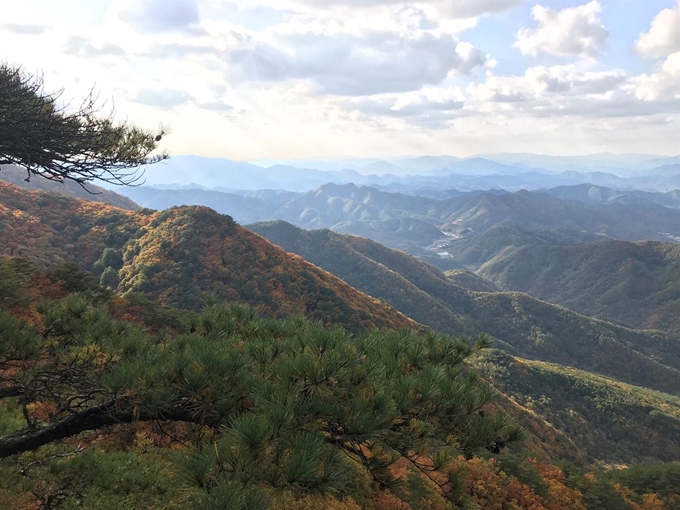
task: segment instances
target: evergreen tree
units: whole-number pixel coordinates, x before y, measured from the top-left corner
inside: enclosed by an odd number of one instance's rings
[[[465,368],[465,360],[477,350],[470,342],[434,334],[422,335],[409,331],[354,337],[342,329],[327,329],[298,317],[283,321],[260,319],[251,308],[211,306],[202,313],[194,333],[166,340],[143,332],[139,327],[115,320],[81,294],[72,294],[61,300],[41,303],[39,326],[27,325],[7,314],[0,316],[0,365],[13,368],[0,379],[0,397],[15,398],[25,419],[24,428],[0,437],[0,459],[108,425],[158,420],[194,423],[220,432],[215,441],[198,448],[182,462],[186,480],[198,493],[195,505],[199,508],[237,508],[257,508],[280,491],[299,496],[312,493],[341,494],[354,484],[348,462],[364,469],[380,486],[393,487],[397,481],[389,467],[401,457],[424,474],[445,468],[448,460],[461,453],[469,457],[477,451],[499,451],[521,433],[505,416],[487,409],[495,393]],[[434,465],[427,458],[439,459]]]
[[[117,271],[111,267],[107,267],[101,275],[100,280],[100,285],[107,288],[114,289],[118,287],[119,283],[119,276]]]
[[[103,263],[104,267],[110,267],[117,271],[121,269],[123,265],[123,259],[121,253],[117,250],[110,248],[106,248],[102,254],[100,261]]]
[[[103,105],[97,104],[97,96],[91,93],[74,112],[61,103],[61,93],[51,94],[44,91],[42,77],[28,75],[19,68],[0,63],[0,165],[17,165],[27,170],[27,180],[36,175],[55,181],[72,180],[82,185],[95,179],[116,184],[132,184],[139,178],[135,170],[143,165],[154,163],[167,158],[166,154],[151,156],[164,134],[163,130],[153,133],[125,123],[115,123],[113,113],[102,115]]]

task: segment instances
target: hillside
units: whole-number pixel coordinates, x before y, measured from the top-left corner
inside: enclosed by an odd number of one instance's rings
[[[265,320],[243,306],[209,305],[199,316],[137,299],[134,295],[116,296],[93,284],[87,274],[68,264],[42,273],[23,259],[0,259],[0,346],[0,367],[10,362],[15,368],[0,373],[0,507],[21,510],[56,507],[146,510],[214,509],[303,510],[444,510],[452,508],[533,508],[537,510],[670,509],[677,508],[679,463],[637,465],[626,471],[609,471],[562,462],[558,468],[545,449],[565,460],[575,445],[526,409],[524,422],[532,428],[524,435],[499,407],[487,384],[461,366],[479,356],[483,371],[491,364],[504,370],[506,362],[465,340],[406,331],[359,336],[303,320]],[[665,418],[668,432],[675,433],[674,402],[669,396],[640,394],[635,388],[623,387],[633,398],[596,398],[595,405],[633,403],[624,408],[636,418],[638,401],[653,412],[643,432],[652,432]],[[649,451],[651,455],[674,457],[674,446],[661,432],[654,437],[667,452]],[[615,431],[592,447],[606,450],[619,435]],[[160,318],[168,323],[162,333],[156,330]],[[501,407],[520,405],[501,397]],[[61,384],[40,384],[46,375]],[[586,401],[577,410],[585,413],[590,404]],[[644,436],[635,448],[646,446]]]
[[[44,267],[67,261],[76,261],[83,269],[94,270],[110,286],[124,292],[133,291],[162,303],[189,309],[201,309],[205,293],[212,293],[222,300],[253,304],[265,315],[277,317],[298,313],[328,323],[341,324],[353,330],[369,330],[375,328],[395,329],[416,324],[389,306],[354,289],[339,279],[296,256],[288,255],[262,238],[236,225],[232,219],[203,207],[184,207],[161,212],[133,212],[60,196],[11,187],[0,189],[0,255],[21,256]]]
[[[42,178],[34,177],[28,183],[26,180],[27,175],[25,170],[12,166],[2,166],[0,169],[0,180],[27,189],[34,190],[47,191],[85,200],[89,201],[105,203],[123,209],[136,210],[141,207],[128,197],[100,187],[92,184],[88,184],[86,189],[72,181],[60,182],[53,181]]]
[[[613,463],[647,462],[654,459],[669,461],[680,458],[680,398],[613,380],[576,369],[554,364],[517,358],[500,351],[491,351],[483,355],[476,364],[483,376],[514,402],[523,412],[513,412],[523,424],[532,418],[540,417],[567,437],[581,452],[587,452],[590,461],[597,460]]]
[[[285,222],[275,222],[254,224],[246,226],[287,251],[294,253],[334,274],[356,288],[361,289],[368,294],[384,300],[418,322],[448,334],[454,335],[473,332],[475,328],[453,308],[419,288],[419,278],[440,280],[443,285],[448,285],[446,278],[436,269],[400,252],[388,249],[379,244],[360,237],[339,234],[329,230],[306,231]],[[385,257],[396,258],[408,266],[408,270],[395,270]]]
[[[524,246],[513,246],[503,250],[479,268],[479,274],[492,281],[502,289],[524,292],[543,300],[559,304],[590,316],[612,320],[638,328],[660,329],[680,333],[680,244],[647,242],[630,243],[619,241],[604,241],[570,246],[535,245],[529,242]]]
[[[386,301],[422,324],[447,333],[456,334],[469,328],[492,335],[508,350],[515,355],[578,367],[625,381],[674,393],[680,388],[680,342],[659,332],[633,330],[583,316],[564,308],[518,293],[478,292],[479,280],[472,276],[464,280],[458,277],[458,283],[466,281],[472,286],[467,289],[451,281],[440,271],[406,254],[365,239],[325,231],[307,232],[284,222],[249,225],[249,227],[285,249],[303,256],[368,294]]]
[[[446,248],[453,259],[474,271],[508,247],[520,247],[528,245],[574,245],[601,239],[603,236],[570,230],[550,230],[546,229],[532,230],[523,229],[514,224],[502,223],[492,227],[485,231],[470,234],[460,239],[455,240]]]
[[[609,188],[588,184],[584,184],[573,186],[562,186],[547,190],[545,192],[557,198],[564,200],[575,200],[598,204],[609,204],[613,203],[634,204],[654,203],[667,207],[676,208],[680,208],[680,190],[663,193],[657,193],[634,190],[616,190]],[[676,169],[675,173],[679,174],[678,165],[675,165]]]
[[[516,193],[500,195],[486,193],[474,196],[460,197],[443,201],[437,207],[442,229],[454,232],[470,229],[477,231],[483,231],[501,223],[511,223],[525,230],[549,229],[554,230],[570,230],[603,235],[622,240],[665,240],[664,231],[675,235],[680,227],[680,210],[666,207],[652,203],[639,203],[632,205],[616,202],[605,205],[574,201],[564,201],[545,193],[522,190]]]

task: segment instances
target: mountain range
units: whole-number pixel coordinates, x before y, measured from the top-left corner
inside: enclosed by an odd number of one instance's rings
[[[127,195],[142,206],[157,209],[186,204],[198,204],[211,207],[243,224],[281,219],[305,229],[328,228],[341,233],[353,234],[372,239],[391,247],[401,249],[443,269],[461,268],[459,260],[450,254],[460,249],[458,245],[499,225],[514,225],[522,230],[564,232],[569,238],[582,240],[607,239],[668,241],[680,237],[680,210],[677,206],[677,193],[618,192],[598,188],[596,193],[585,187],[568,188],[540,191],[451,193],[444,198],[409,195],[350,184],[327,184],[305,193],[265,190],[254,192],[227,193],[213,190],[161,190],[143,187],[125,189]],[[595,194],[609,199],[594,199]]]
[[[44,192],[28,191],[12,186],[0,189],[0,245],[4,256],[22,256],[44,267],[72,260],[101,278],[102,284],[128,295],[140,294],[163,304],[197,310],[213,299],[251,304],[270,317],[304,315],[327,324],[340,324],[354,331],[427,327],[452,335],[490,334],[500,351],[492,351],[478,359],[478,369],[503,395],[502,404],[550,451],[571,451],[570,457],[586,456],[590,461],[629,462],[650,458],[666,461],[680,458],[676,449],[680,416],[680,341],[670,332],[634,329],[589,317],[519,292],[501,292],[502,286],[477,274],[459,270],[445,274],[407,254],[361,237],[325,230],[307,231],[281,221],[240,227],[231,218],[201,206],[174,207],[160,212],[145,209],[130,211]],[[341,187],[359,218],[396,206],[402,197],[365,188]],[[562,232],[524,231],[512,223],[486,221],[483,214],[464,220],[492,227],[458,241],[505,231],[514,233],[519,243],[531,238],[543,240],[545,246],[569,236]],[[430,214],[432,201],[421,197],[406,197],[399,206],[414,215]],[[583,232],[571,233],[573,247],[589,246]],[[485,200],[518,196],[522,204],[526,194],[479,195]],[[244,199],[269,200],[281,194],[264,192]],[[435,201],[444,213],[455,214],[449,201]],[[562,203],[559,199],[541,193],[539,202]],[[594,424],[590,433],[583,433],[586,421]],[[318,195],[319,204],[329,201],[326,196]],[[340,202],[337,211],[344,211],[346,203]],[[490,260],[499,254],[489,249]],[[543,444],[551,436],[556,444]],[[583,203],[585,207],[610,207]]]
[[[161,164],[152,166],[145,170],[144,182],[149,186],[238,189],[251,190],[271,188],[305,192],[327,183],[384,186],[394,191],[406,192],[412,189],[434,187],[438,189],[485,190],[500,188],[512,191],[588,183],[625,189],[638,189],[663,192],[680,189],[680,160],[676,158],[663,158],[651,156],[626,163],[619,160],[600,161],[588,160],[581,161],[539,158],[527,158],[507,163],[486,157],[461,159],[448,156],[418,158],[395,161],[373,160],[329,163],[317,161],[298,162],[272,161],[260,162],[262,166],[220,158],[206,158],[195,156],[177,156]]]
[[[385,301],[422,324],[452,335],[482,332],[492,335],[513,354],[577,367],[675,394],[680,387],[680,342],[675,338],[659,332],[634,330],[584,316],[520,293],[479,292],[479,278],[471,274],[467,280],[459,277],[451,280],[438,270],[404,253],[360,237],[343,235],[327,230],[308,232],[281,221],[247,226],[284,249],[299,255],[336,275],[356,288]],[[460,285],[472,281],[472,289]],[[639,371],[635,368],[643,365],[647,368]]]

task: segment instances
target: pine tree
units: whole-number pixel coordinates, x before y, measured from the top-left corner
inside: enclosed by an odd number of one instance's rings
[[[108,115],[102,114],[103,105],[98,104],[96,95],[92,92],[75,111],[66,108],[65,104],[61,104],[61,93],[51,94],[44,91],[42,76],[30,76],[19,68],[0,63],[0,165],[17,165],[27,170],[27,181],[34,175],[57,181],[71,180],[83,185],[88,182],[98,180],[118,184],[132,184],[140,177],[135,170],[143,165],[155,163],[168,157],[165,153],[152,156],[165,132],[153,133],[125,123],[115,123],[113,110]]]
[[[84,292],[55,301],[43,301],[37,308],[41,318],[31,326],[5,313],[0,318],[0,368],[13,367],[0,373],[0,398],[16,398],[26,423],[23,429],[0,437],[0,458],[35,449],[83,432],[115,424],[161,420],[191,423],[216,430],[216,439],[188,454],[183,461],[184,478],[196,494],[196,508],[258,508],[281,492],[296,497],[317,493],[343,496],[357,483],[348,463],[358,466],[381,487],[396,487],[404,480],[395,479],[391,466],[401,458],[430,479],[460,452],[469,457],[478,451],[498,451],[521,434],[505,416],[488,410],[495,393],[466,368],[465,360],[477,351],[473,340],[407,331],[379,333],[356,337],[339,328],[328,329],[299,317],[281,321],[260,319],[252,309],[236,306],[208,306],[196,324],[194,333],[173,337],[157,337],[130,323],[114,320]],[[443,494],[447,479],[439,483]]]

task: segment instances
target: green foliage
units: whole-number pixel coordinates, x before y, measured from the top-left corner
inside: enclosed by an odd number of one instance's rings
[[[360,482],[348,478],[347,459],[362,465],[381,485],[395,483],[389,468],[400,456],[434,455],[443,462],[455,452],[497,451],[520,438],[520,431],[502,415],[478,413],[496,397],[493,391],[462,365],[475,350],[468,341],[434,334],[421,335],[408,331],[354,337],[342,329],[328,329],[300,318],[283,321],[260,319],[252,310],[238,306],[206,308],[195,333],[167,338],[150,335],[128,323],[115,320],[83,294],[72,294],[59,301],[43,301],[39,307],[41,330],[5,315],[1,361],[15,359],[18,370],[3,383],[19,385],[19,397],[30,426],[20,432],[17,441],[48,422],[54,424],[88,413],[101,412],[102,423],[162,419],[172,416],[220,431],[213,441],[185,457],[183,469],[201,508],[218,508],[230,501],[247,509],[283,491],[297,497],[315,493],[345,496]],[[11,435],[0,440],[0,445],[12,443]]]
[[[0,467],[0,506],[10,503],[18,508],[59,504],[60,508],[201,509],[236,509],[329,508],[371,508],[378,494],[400,494],[408,508],[446,508],[449,503],[469,507],[489,501],[562,501],[582,496],[591,508],[629,508],[653,490],[672,508],[679,469],[673,464],[598,474],[594,482],[576,468],[566,472],[567,486],[544,466],[523,455],[500,454],[498,468],[492,461],[462,460],[477,454],[492,456],[523,436],[512,420],[489,405],[497,395],[469,369],[468,362],[485,342],[407,331],[354,336],[339,328],[328,329],[297,316],[283,321],[260,318],[251,308],[210,303],[198,319],[157,305],[137,296],[117,297],[101,304],[89,290],[56,300],[43,300],[37,307],[38,320],[30,324],[7,313],[0,313],[0,363],[12,363],[16,370],[0,373],[0,390],[19,388],[12,396],[0,397],[0,448],[28,436],[88,413],[88,420],[99,417],[116,429],[85,427],[76,439],[72,432],[4,460]],[[179,434],[183,445],[177,450],[158,446],[159,437],[164,437],[168,418],[194,424],[193,433]],[[142,433],[133,445],[125,441],[127,421],[152,421],[153,439]],[[156,325],[174,320],[179,328],[154,335]],[[135,317],[136,325],[113,316]],[[630,488],[621,493],[617,483]]]
[[[58,282],[67,293],[82,292],[93,287],[94,279],[92,274],[81,270],[77,264],[73,263],[63,263],[49,269],[45,274],[52,282]]]
[[[23,306],[27,303],[27,299],[25,295],[25,288],[30,277],[36,270],[35,266],[22,259],[16,258],[10,259],[0,258],[0,309],[10,309],[19,306]]]
[[[117,271],[121,269],[123,265],[123,259],[121,253],[117,250],[110,248],[106,248],[103,253],[99,260],[103,263],[104,267],[110,267]]]
[[[572,368],[535,361],[515,358],[498,351],[488,351],[475,362],[482,375],[504,394],[511,398],[529,412],[542,417],[568,438],[593,461],[597,459],[613,464],[640,462],[648,462],[653,460],[672,461],[680,458],[680,445],[677,440],[680,435],[680,397],[626,384]]]
[[[107,510],[115,508],[125,508],[131,510],[147,510],[153,508],[168,510],[179,510],[187,507],[188,500],[177,485],[169,468],[172,464],[166,459],[167,453],[154,448],[150,454],[143,456],[130,452],[112,452],[96,446],[86,449],[60,445],[44,451],[24,455],[23,467],[9,464],[0,469],[0,506],[3,502],[3,489],[11,488],[32,493],[42,508],[56,507],[71,510],[82,508],[93,510]],[[5,505],[11,503],[5,498]]]
[[[111,267],[107,267],[101,275],[99,283],[104,287],[108,288],[113,289],[117,288],[119,284],[119,277],[117,271]]]
[[[92,269],[92,273],[96,278],[100,278],[107,266],[100,260],[98,260],[93,264]]]
[[[625,469],[609,471],[606,477],[609,481],[622,484],[640,496],[650,493],[654,493],[664,498],[677,497],[680,503],[680,461],[663,464],[635,465]]]

